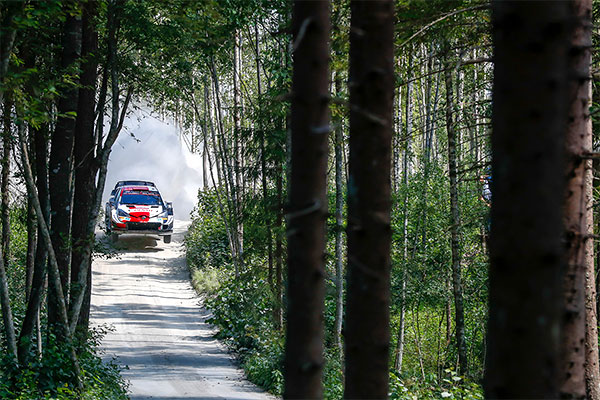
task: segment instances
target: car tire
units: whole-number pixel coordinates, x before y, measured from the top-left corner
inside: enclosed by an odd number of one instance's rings
[[[163,237],[164,243],[168,244],[169,243],[171,242],[171,235],[166,235],[164,236]]]
[[[111,233],[110,236],[111,241],[112,243],[116,243],[118,241],[119,235],[115,233]]]

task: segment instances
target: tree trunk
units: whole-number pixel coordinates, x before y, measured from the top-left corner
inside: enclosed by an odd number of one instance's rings
[[[57,109],[59,114],[51,140],[49,175],[51,214],[51,238],[57,258],[63,294],[68,295],[68,291],[71,255],[71,246],[70,241],[72,213],[72,180],[75,119],[67,114],[77,112],[78,90],[75,85],[68,85],[59,99]],[[64,23],[62,44],[61,67],[63,71],[73,67],[78,61],[80,49],[81,22],[78,17],[69,15]],[[54,325],[61,319],[57,316],[57,294],[50,284],[48,312],[49,324]]]
[[[5,2],[2,5],[3,16],[1,25],[3,29],[2,36],[2,40],[0,40],[0,85],[4,83],[4,79],[8,70],[10,57],[11,53],[12,53],[17,31],[16,22],[17,17],[22,13],[26,2]],[[0,90],[0,104],[4,104],[4,90]]]
[[[3,110],[3,140],[4,154],[2,160],[2,182],[1,186],[2,192],[2,208],[1,212],[2,222],[2,244],[0,247],[0,284],[0,299],[4,332],[8,352],[17,360],[17,348],[13,316],[10,301],[9,291],[6,270],[9,262],[8,255],[8,249],[10,230],[8,199],[9,194],[8,189],[8,181],[11,128],[11,122],[12,102],[8,96],[4,99]]]
[[[31,290],[25,316],[23,320],[18,343],[18,352],[19,360],[22,365],[27,365],[33,340],[33,336],[34,330],[38,323],[40,307],[42,303],[42,297],[47,275],[47,246],[41,231],[40,223],[38,221],[38,231],[37,235],[38,239],[36,250],[32,280]],[[48,184],[48,129],[46,125],[42,125],[39,129],[30,128],[30,137],[33,141],[35,152],[35,168],[37,176],[36,186],[41,209],[46,225],[49,225],[50,217],[49,191]],[[28,189],[28,195],[35,210],[33,195]]]
[[[562,220],[564,161],[564,142],[567,119],[567,62],[570,16],[567,2],[547,2],[542,6],[535,2],[509,2],[494,0],[492,4],[494,53],[492,157],[493,197],[491,212],[489,313],[486,367],[484,385],[486,398],[558,398],[560,382],[559,344],[562,310],[562,273],[564,266],[564,231]]]
[[[275,293],[274,281],[273,256],[272,225],[270,204],[268,195],[267,176],[268,175],[266,157],[266,133],[262,125],[262,118],[258,119],[258,130],[260,137],[260,150],[261,178],[263,201],[264,205],[263,209],[265,221],[267,246],[268,264],[268,279],[273,293]],[[262,96],[262,83],[260,70],[261,66],[260,59],[260,41],[258,29],[258,22],[255,22],[255,47],[256,69],[257,89],[259,114],[261,114]],[[274,311],[281,306],[274,304]],[[275,323],[277,324],[278,319],[274,313]]]
[[[409,264],[408,253],[408,179],[410,166],[412,131],[412,81],[407,84],[406,97],[406,128],[402,172],[402,179],[403,195],[402,206],[403,252],[403,263],[401,275],[400,302],[400,311],[398,333],[397,337],[396,356],[394,362],[394,367],[398,373],[401,373],[403,359],[405,336],[406,292],[407,269]],[[412,66],[412,55],[409,64],[409,70]]]
[[[237,208],[237,192],[235,172],[236,159],[235,152],[235,131],[234,134],[234,162],[232,167],[229,162],[232,156],[229,152],[229,148],[225,132],[220,95],[220,89],[219,78],[214,60],[211,57],[210,66],[213,80],[214,90],[215,108],[217,120],[218,136],[218,147],[215,143],[215,163],[221,162],[222,168],[223,180],[220,179],[221,187],[225,189],[227,211],[227,216],[229,229],[227,230],[235,271],[236,278],[238,277],[241,269],[240,248],[241,243],[239,239]]]
[[[393,2],[389,0],[375,1],[355,1],[351,2],[350,59],[349,79],[350,84],[350,142],[347,239],[348,243],[347,292],[345,348],[346,368],[344,398],[351,399],[388,398],[390,330],[389,309],[390,301],[391,191],[390,180],[392,132],[393,128],[394,61],[393,46],[394,18]]]
[[[12,144],[12,137],[11,126],[13,102],[10,95],[5,98],[4,107],[2,140],[3,144],[1,183],[0,182],[1,204],[0,211],[2,222],[2,238],[1,242],[2,248],[3,260],[5,268],[10,266],[10,236],[11,232],[10,225],[10,193],[9,189],[10,177],[10,159]]]
[[[120,27],[121,15],[124,0],[119,0],[110,4],[108,23],[109,28],[107,46],[108,53],[105,70],[110,73],[111,91],[111,117],[109,131],[102,144],[102,127],[98,131],[96,155],[93,165],[97,170],[97,182],[93,189],[93,201],[87,219],[86,231],[84,237],[93,238],[95,228],[101,205],[107,172],[108,161],[112,148],[123,126],[125,117],[133,92],[133,85],[127,88],[126,95],[122,105],[120,97],[121,89],[119,77],[119,64],[117,58],[117,33]],[[69,330],[71,334],[75,332],[80,315],[87,319],[89,315],[89,301],[91,294],[91,276],[87,271],[91,271],[90,266],[93,241],[86,241],[81,253],[81,262],[78,267],[79,275],[77,283],[78,287],[87,289],[74,296],[69,308]],[[104,115],[104,99],[100,96],[99,104],[103,104],[98,116]],[[98,125],[102,125],[102,121],[99,116]],[[102,86],[101,93],[105,90]]]
[[[283,240],[283,219],[284,207],[283,178],[284,174],[282,165],[277,165],[276,188],[276,205],[277,209],[276,214],[275,229],[276,233],[275,248],[275,280],[274,284],[275,288],[275,299],[274,314],[275,326],[277,330],[281,330],[283,326]]]
[[[49,260],[49,269],[50,285],[53,289],[56,295],[57,320],[56,323],[57,333],[68,352],[68,356],[73,366],[75,386],[79,389],[83,388],[82,383],[80,379],[81,373],[78,360],[72,340],[67,313],[67,307],[64,294],[62,290],[62,283],[60,279],[60,273],[57,259],[51,239],[51,235],[47,224],[43,216],[43,212],[39,197],[36,190],[29,159],[25,136],[25,126],[21,124],[18,128],[19,143],[22,156],[22,163],[27,189],[30,194],[33,201],[37,217],[38,225],[42,234],[41,236],[45,242],[48,250]]]
[[[233,75],[234,101],[234,108],[233,112],[234,122],[234,183],[233,192],[234,212],[235,234],[237,253],[237,264],[241,269],[243,266],[243,231],[242,190],[243,186],[242,181],[242,173],[241,169],[242,161],[241,136],[241,92],[240,87],[241,67],[241,53],[240,35],[237,29],[234,35],[234,71]]]
[[[37,224],[32,202],[28,194],[27,207],[27,242],[26,265],[26,300],[28,303],[31,292],[35,261],[35,256],[37,244],[36,228]]]
[[[593,220],[592,169],[591,160],[584,157],[592,151],[592,126],[589,111],[591,96],[590,68],[592,39],[591,35],[592,21],[592,7],[591,0],[572,0],[571,5],[574,12],[576,24],[571,35],[571,47],[568,60],[570,79],[567,97],[570,101],[569,122],[566,138],[566,173],[567,179],[564,203],[564,223],[566,231],[567,249],[567,268],[564,284],[564,314],[563,319],[561,395],[570,398],[598,398],[600,394],[598,371],[598,344],[597,323],[595,311],[595,285],[587,285],[586,280],[594,276],[593,243],[591,236],[593,232]]]
[[[335,120],[335,136],[334,140],[335,152],[335,216],[336,220],[335,231],[335,256],[336,274],[335,278],[336,290],[335,336],[335,342],[341,361],[343,358],[342,326],[343,324],[343,286],[344,282],[343,239],[343,200],[344,195],[343,186],[343,153],[344,149],[343,132],[343,120],[341,116]],[[341,78],[337,72],[335,78],[335,93],[336,97],[340,97],[342,88]]]
[[[82,58],[86,60],[82,67],[75,130],[74,158],[75,162],[75,179],[72,236],[73,247],[72,252],[70,305],[76,304],[75,300],[82,290],[86,291],[84,302],[88,303],[91,295],[91,252],[86,250],[94,245],[94,232],[88,232],[89,219],[94,205],[95,181],[98,170],[94,152],[95,146],[95,100],[98,62],[95,54],[98,48],[98,34],[95,28],[94,21],[96,13],[96,2],[87,2],[83,4],[82,27]],[[82,307],[78,323],[81,333],[87,333],[89,322],[89,306]],[[80,269],[81,265],[87,265],[88,270],[85,288],[79,284],[80,277]]]
[[[451,249],[452,259],[452,286],[454,298],[456,343],[459,363],[459,374],[464,375],[468,374],[467,363],[467,354],[465,336],[463,295],[462,286],[461,256],[460,241],[460,217],[458,199],[457,166],[457,141],[453,115],[454,113],[453,85],[452,78],[452,70],[447,62],[445,71],[446,107],[446,127],[448,138],[448,162],[450,185],[450,207],[451,211],[450,218]]]
[[[324,275],[325,234],[327,215],[327,166],[329,122],[329,52],[328,43],[330,30],[329,1],[304,1],[296,0],[293,4],[292,26],[294,42],[294,58],[292,84],[291,124],[292,140],[291,177],[289,185],[289,207],[287,216],[288,254],[288,295],[287,328],[284,369],[285,383],[284,398],[318,399],[322,397],[323,337]]]

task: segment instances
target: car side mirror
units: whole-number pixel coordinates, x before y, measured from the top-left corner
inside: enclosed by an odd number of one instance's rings
[[[108,202],[112,207],[114,204],[114,196],[111,196],[108,201]]]
[[[168,215],[173,215],[173,209],[172,202],[166,202],[166,206]]]

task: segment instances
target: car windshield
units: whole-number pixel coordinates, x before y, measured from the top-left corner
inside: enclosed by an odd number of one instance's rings
[[[120,202],[121,204],[140,205],[158,205],[162,204],[161,198],[157,192],[152,192],[144,190],[145,191],[126,191],[122,194]]]

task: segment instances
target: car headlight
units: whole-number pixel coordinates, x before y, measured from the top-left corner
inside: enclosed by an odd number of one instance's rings
[[[117,214],[120,217],[128,217],[129,215],[128,213],[120,209],[118,209]]]
[[[158,218],[162,218],[164,219],[168,218],[168,213],[166,209],[165,211],[164,211],[158,215]]]

